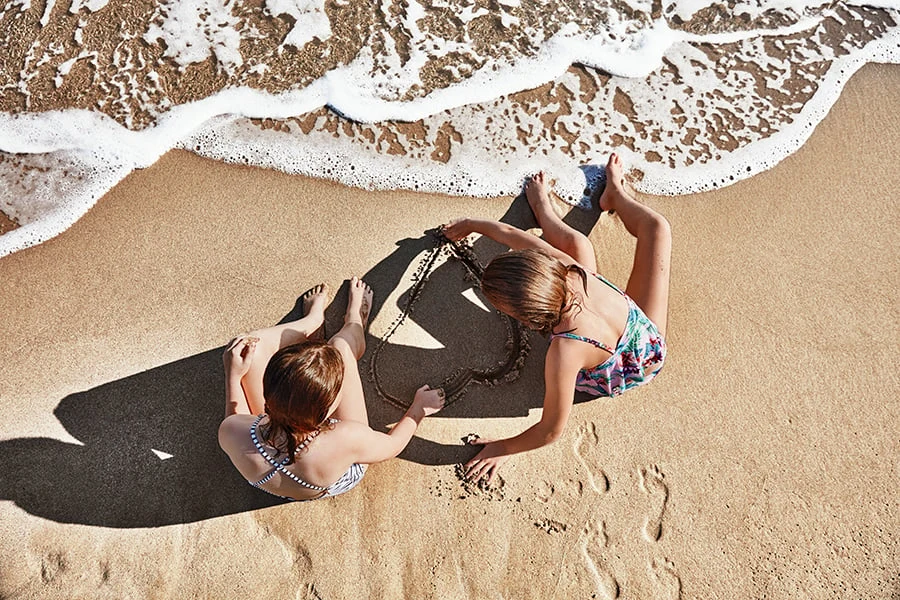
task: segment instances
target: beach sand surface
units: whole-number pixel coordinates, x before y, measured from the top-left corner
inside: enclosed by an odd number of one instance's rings
[[[643,197],[673,224],[674,248],[666,367],[655,382],[616,398],[578,402],[560,441],[510,460],[491,489],[462,484],[453,466],[474,454],[459,439],[471,431],[490,438],[515,434],[540,418],[544,340],[532,334],[530,353],[515,381],[472,387],[439,415],[425,421],[401,458],[371,467],[360,487],[339,498],[304,504],[283,504],[245,484],[215,444],[223,407],[222,347],[234,334],[278,322],[292,314],[299,294],[322,280],[336,292],[326,320],[331,332],[339,326],[346,296],[345,277],[364,274],[377,295],[364,373],[375,354],[380,388],[403,400],[421,383],[438,384],[459,368],[486,368],[505,358],[506,324],[477,304],[460,263],[440,257],[411,312],[385,345],[378,344],[406,306],[411,280],[434,244],[428,230],[458,215],[478,215],[532,228],[525,200],[454,198],[406,192],[370,192],[266,170],[225,165],[178,150],[122,181],[70,230],[46,243],[0,259],[0,404],[0,598],[514,598],[896,598],[900,591],[900,405],[897,286],[900,276],[897,148],[900,144],[900,67],[869,65],[858,73],[804,148],[770,171],[717,192],[671,198]],[[568,218],[590,232],[602,272],[619,285],[626,284],[634,244],[616,217],[576,211]],[[376,427],[396,421],[402,412],[380,398],[367,374],[368,407]],[[474,248],[484,261],[500,249],[480,240]]]

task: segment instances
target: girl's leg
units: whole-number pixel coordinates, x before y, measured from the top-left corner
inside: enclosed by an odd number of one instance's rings
[[[249,372],[242,378],[242,385],[252,414],[261,414],[264,410],[263,385],[263,374],[270,359],[282,347],[312,339],[322,339],[322,329],[324,321],[324,311],[327,303],[328,289],[325,284],[319,284],[305,293],[302,298],[304,315],[301,319],[275,326],[250,332],[248,336],[259,338]]]
[[[350,282],[348,304],[342,329],[327,342],[340,351],[344,364],[344,377],[338,399],[339,404],[332,415],[336,419],[357,421],[369,425],[363,389],[357,362],[366,351],[365,330],[372,304],[373,292],[369,286],[357,277],[353,277]]]
[[[672,238],[670,225],[665,218],[645,205],[639,203],[625,186],[621,160],[616,154],[612,154],[607,165],[607,185],[599,201],[601,210],[614,210],[628,231],[637,238],[637,242],[631,274],[625,291],[638,305],[664,335],[666,331],[670,272]]]
[[[592,245],[586,236],[569,226],[556,214],[551,203],[544,173],[540,172],[532,176],[526,185],[526,198],[537,221],[543,232],[544,239],[553,246],[565,253],[590,270],[595,273],[597,269],[595,253]]]

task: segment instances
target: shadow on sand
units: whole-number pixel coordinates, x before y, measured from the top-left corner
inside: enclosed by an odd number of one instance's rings
[[[221,347],[65,397],[53,413],[80,445],[47,438],[19,438],[0,442],[0,499],[9,500],[33,515],[59,522],[120,528],[151,527],[192,522],[279,504],[284,501],[248,486],[217,446],[217,429],[222,417],[224,389]],[[505,356],[506,327],[496,313],[485,310],[462,295],[475,284],[464,279],[462,266],[449,261],[434,270],[410,319],[436,342],[431,349],[389,343],[382,349],[379,371],[400,398],[424,383],[436,385],[461,364],[493,362]],[[533,349],[519,378],[493,389],[478,385],[437,416],[464,418],[523,416],[542,403],[542,365],[546,342],[532,334]],[[405,296],[391,306],[384,305],[392,290],[398,289],[416,258],[435,245],[431,235],[399,241],[396,249],[363,276],[376,291],[373,319],[383,311],[399,312]],[[423,464],[452,464],[469,459],[475,449],[458,444],[441,444],[416,437],[400,457]],[[368,376],[369,356],[379,340],[369,335],[367,356],[360,361],[372,427],[379,428],[396,421],[402,411],[381,400]],[[514,201],[501,220],[525,229],[536,225],[523,196]],[[339,328],[346,303],[345,285],[325,313],[329,332]],[[591,213],[572,211],[566,221],[584,232],[590,229],[597,218]],[[473,247],[483,262],[504,249],[484,238]],[[299,318],[299,302],[281,322]]]

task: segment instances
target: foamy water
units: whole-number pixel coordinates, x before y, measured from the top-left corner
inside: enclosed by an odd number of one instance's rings
[[[652,193],[681,194],[723,186],[771,167],[803,144],[853,73],[866,62],[900,62],[900,0],[829,2],[779,0],[775,2],[678,0],[655,10],[651,1],[410,0],[373,2],[357,0],[265,0],[261,8],[232,0],[143,1],[77,0],[31,5],[30,0],[13,0],[0,9],[0,35],[6,49],[0,71],[0,210],[21,225],[0,237],[0,256],[61,233],[128,172],[151,164],[172,147],[186,148],[212,158],[328,178],[364,188],[399,188],[483,196],[516,194],[527,174],[543,168],[557,179],[557,191],[573,203],[584,202],[611,150],[622,153],[639,189]]]

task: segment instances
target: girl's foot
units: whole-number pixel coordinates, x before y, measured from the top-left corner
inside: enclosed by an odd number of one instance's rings
[[[545,178],[544,172],[540,171],[529,178],[525,187],[526,197],[530,207],[536,218],[545,210],[553,210],[549,195],[549,190]]]
[[[315,340],[325,340],[324,321],[324,312],[327,302],[329,289],[326,283],[321,283],[308,290],[301,296],[303,313],[303,317],[312,317],[322,323],[314,332],[307,336],[308,339]]]
[[[345,323],[359,323],[365,331],[366,329],[374,295],[372,289],[362,280],[355,276],[350,279],[348,307],[345,317]]]
[[[624,179],[623,166],[621,160],[616,153],[611,153],[606,169],[606,183],[605,188],[599,199],[598,205],[602,211],[614,212],[617,202],[620,198],[629,196]]]

